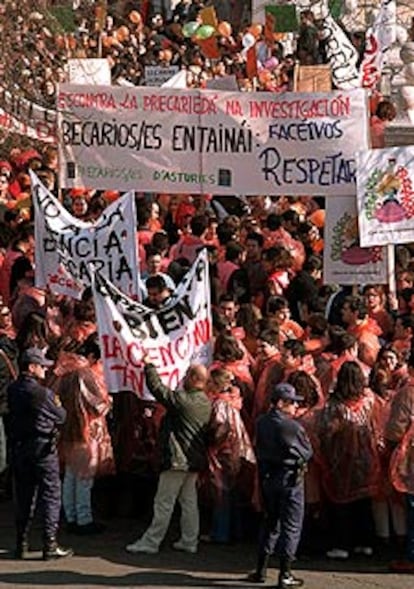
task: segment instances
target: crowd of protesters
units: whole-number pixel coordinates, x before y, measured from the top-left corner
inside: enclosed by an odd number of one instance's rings
[[[303,399],[295,412],[311,441],[314,453],[305,476],[306,506],[302,551],[324,550],[329,558],[348,559],[354,552],[367,557],[397,548],[409,559],[395,564],[395,571],[414,571],[414,353],[411,342],[414,332],[414,249],[410,244],[396,247],[396,295],[384,285],[345,287],[323,284],[322,270],[325,213],[323,198],[258,196],[214,198],[204,195],[137,194],[137,236],[146,304],[154,310],[165,305],[203,247],[209,251],[215,356],[202,384],[212,404],[209,442],[199,480],[205,540],[224,544],[246,538],[242,514],[260,512],[255,453],[255,422],[269,410],[272,392],[279,383],[289,383]],[[109,396],[104,383],[92,294],[87,290],[79,301],[53,295],[34,286],[34,235],[28,171],[30,167],[78,219],[94,221],[119,192],[76,189],[60,192],[57,181],[57,149],[53,146],[20,146],[17,140],[0,161],[0,461],[1,493],[7,495],[9,487],[6,448],[8,386],[17,376],[24,352],[34,347],[43,350],[53,362],[46,379],[68,413],[58,441],[62,466],[64,511],[68,532],[83,535],[105,531],[94,518],[91,493],[95,477],[111,477],[123,485],[131,473],[144,479],[155,476],[165,458],[158,453],[160,425],[165,415],[162,405],[125,392]],[[190,85],[201,86],[210,78],[235,73],[241,90],[252,89],[243,52],[243,37],[249,29],[240,13],[237,24],[221,30],[219,60],[209,60],[195,42],[182,34],[185,23],[195,20],[203,2],[181,0],[170,15],[136,12],[136,2],[114,9],[97,28],[95,13],[81,10],[74,34],[56,36],[40,12],[21,13],[24,2],[1,5],[2,31],[7,33],[7,22],[13,21],[13,36],[4,35],[4,55],[16,55],[16,61],[0,63],[9,88],[15,87],[27,97],[46,106],[53,106],[57,83],[65,78],[64,66],[68,57],[108,57],[113,79],[141,85],[145,65],[174,64],[191,72]],[[324,63],[323,43],[310,12],[303,14],[296,55],[285,55],[281,42],[266,50],[256,81],[256,90],[291,91],[295,59],[304,64]],[[396,115],[392,104],[385,100],[373,105],[373,143],[383,145],[384,125]],[[253,31],[260,39],[264,30]]]

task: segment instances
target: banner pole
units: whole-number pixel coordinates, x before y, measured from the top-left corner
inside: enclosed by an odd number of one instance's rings
[[[395,263],[395,248],[394,244],[387,244],[387,272],[388,282],[389,294],[395,297],[397,293],[396,290],[396,286]]]

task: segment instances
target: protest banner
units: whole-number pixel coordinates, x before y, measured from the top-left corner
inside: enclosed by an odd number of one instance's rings
[[[145,74],[145,80],[146,86],[161,86],[168,81],[179,72],[180,69],[179,66],[173,65],[171,66],[145,66],[144,70]]]
[[[106,384],[110,392],[132,391],[142,398],[151,398],[145,386],[142,359],[145,354],[149,355],[165,385],[174,389],[180,384],[190,364],[208,364],[211,360],[212,330],[207,252],[203,250],[176,291],[170,303],[161,309],[153,310],[131,299],[122,293],[109,281],[97,272],[92,285]]]
[[[1,126],[9,131],[24,135],[26,130],[29,137],[48,142],[52,141],[56,142],[57,134],[57,113],[55,110],[47,109],[33,102],[23,98],[23,92],[18,89],[13,93],[1,86],[0,87],[0,105],[2,120]]]
[[[310,94],[285,93],[281,94],[257,92],[249,93],[157,88],[91,87],[62,85],[58,93],[60,179],[62,187],[86,186],[97,189],[134,190],[153,192],[180,193],[297,195],[302,194],[316,195],[349,194],[355,192],[355,147],[368,148],[368,117],[365,90]]]
[[[357,64],[359,57],[356,49],[343,30],[334,19],[330,13],[321,22],[319,29],[324,44],[324,48],[328,62],[331,67],[331,71],[332,81],[335,87],[342,90],[350,90],[360,86],[360,76],[357,68]]]
[[[326,200],[326,216],[324,236],[323,269],[323,276],[324,284],[356,285],[361,284],[381,284],[387,282],[387,255],[386,248],[378,246],[363,249],[360,244],[358,225],[357,205],[355,196],[335,196]]]
[[[408,243],[414,241],[414,146],[409,147],[402,147],[361,151],[357,155],[357,191],[361,245],[365,246]]]
[[[395,0],[382,0],[379,11],[375,18],[373,25],[368,29],[365,39],[365,49],[363,59],[360,67],[361,83],[363,87],[374,89],[378,84],[381,78],[381,73],[386,52],[396,40],[397,9]]]
[[[329,65],[318,65],[308,66],[296,65],[294,71],[294,92],[330,92],[332,89],[331,70]]]
[[[99,271],[110,278],[121,290],[132,296],[138,296],[138,266],[135,218],[136,220],[134,192],[130,192],[107,207],[95,223],[84,222],[72,216],[44,186],[33,172],[30,172],[32,187],[32,195],[35,211],[35,283],[37,287],[44,288],[48,286],[53,293],[66,295],[79,299],[84,289],[91,284],[91,272]]]
[[[103,58],[73,58],[68,60],[67,69],[70,84],[84,84],[88,85],[92,84],[103,85],[111,85],[111,72],[108,60]]]
[[[33,139],[47,143],[56,143],[56,125],[52,126],[41,124],[37,124],[35,129],[27,124],[17,119],[17,118],[0,108],[0,129],[3,129],[7,133],[15,133]]]

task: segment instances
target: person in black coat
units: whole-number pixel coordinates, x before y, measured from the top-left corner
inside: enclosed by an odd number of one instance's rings
[[[20,376],[9,386],[8,393],[10,446],[11,450],[11,464],[14,487],[16,514],[17,539],[15,557],[21,559],[27,558],[29,550],[29,533],[37,504],[41,508],[43,519],[43,560],[49,560],[73,555],[72,549],[60,547],[56,538],[59,522],[61,503],[61,487],[56,439],[57,427],[63,424],[66,418],[66,412],[59,399],[52,391],[41,384],[45,376],[46,368],[52,365],[52,361],[46,359],[41,349],[33,347],[24,351],[20,360]]]
[[[280,560],[279,589],[303,586],[303,580],[294,577],[291,572],[291,564],[295,557],[302,530],[304,511],[304,475],[306,466],[312,455],[312,448],[306,432],[300,423],[294,419],[298,403],[304,399],[297,395],[294,387],[288,383],[281,383],[276,386],[271,395],[271,407],[269,412],[259,418],[256,427],[256,449],[264,512],[264,520],[261,533],[256,571],[247,577],[249,581],[264,582],[270,555],[277,550]]]

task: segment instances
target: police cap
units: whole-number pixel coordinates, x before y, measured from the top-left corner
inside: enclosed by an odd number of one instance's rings
[[[46,358],[44,352],[40,348],[36,347],[32,347],[25,350],[22,355],[21,360],[21,364],[37,364],[46,367],[51,367],[54,363],[53,361]]]
[[[304,400],[304,396],[297,395],[296,390],[292,384],[286,383],[281,383],[276,385],[271,394],[271,401],[274,402],[281,400],[296,402],[300,402]]]

